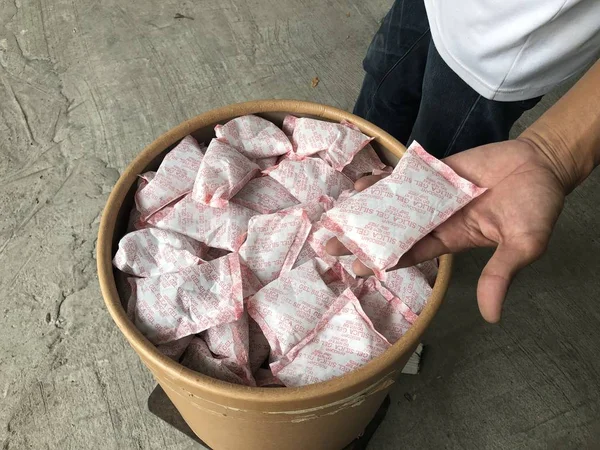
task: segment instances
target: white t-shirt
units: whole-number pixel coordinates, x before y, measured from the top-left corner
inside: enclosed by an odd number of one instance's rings
[[[528,99],[544,94],[560,83],[578,75],[600,56],[600,0],[424,0],[434,44],[443,59],[464,81],[485,98],[502,101],[512,101]]]

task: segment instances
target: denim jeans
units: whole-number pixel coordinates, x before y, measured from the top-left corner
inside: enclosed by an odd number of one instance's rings
[[[487,99],[478,94],[447,66],[438,53],[432,40],[423,0],[396,0],[373,39],[363,63],[366,75],[353,112],[387,131],[404,144],[417,140],[428,152],[440,158],[477,146],[508,139],[510,128],[523,113],[537,104],[541,97],[515,102],[501,102]]]

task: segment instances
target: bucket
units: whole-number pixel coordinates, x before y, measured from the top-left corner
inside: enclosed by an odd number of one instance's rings
[[[289,100],[262,100],[233,105],[203,113],[165,133],[144,149],[124,171],[110,194],[102,216],[97,244],[97,262],[100,287],[108,310],[116,324],[195,434],[213,450],[340,450],[360,435],[373,417],[419,342],[421,337],[441,304],[449,282],[452,260],[450,255],[441,257],[438,276],[430,299],[417,320],[407,333],[383,354],[357,370],[326,382],[295,388],[259,388],[236,385],[211,378],[191,370],[163,355],[140,333],[129,319],[117,289],[112,263],[120,239],[125,233],[138,175],[149,170],[156,170],[165,154],[185,136],[191,134],[200,142],[208,142],[214,135],[214,126],[241,115],[256,114],[280,125],[286,113],[336,122],[346,120],[355,124],[367,135],[374,137],[373,145],[385,162],[394,166],[406,148],[390,135],[367,121],[342,110],[314,103]]]

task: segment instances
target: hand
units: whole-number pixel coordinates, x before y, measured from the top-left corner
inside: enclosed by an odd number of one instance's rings
[[[555,167],[546,156],[528,141],[518,139],[478,147],[447,158],[443,160],[461,176],[488,190],[414,245],[400,260],[398,267],[408,267],[447,253],[453,253],[476,247],[496,247],[496,251],[485,267],[478,282],[477,293],[478,304],[483,318],[489,322],[499,322],[503,303],[512,279],[519,270],[536,260],[543,254],[564,204],[565,190],[556,173]],[[335,238],[328,242],[327,251],[334,256],[351,253]],[[381,176],[368,176],[357,181],[355,187],[360,192],[379,180]],[[373,272],[357,260],[354,269],[357,275],[367,275]]]

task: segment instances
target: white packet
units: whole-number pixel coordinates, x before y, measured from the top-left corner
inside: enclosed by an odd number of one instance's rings
[[[113,259],[113,265],[125,273],[141,277],[150,277],[171,272],[176,272],[186,267],[200,264],[206,260],[208,246],[179,233],[152,228],[146,228],[126,234],[119,242],[118,250]]]
[[[304,157],[318,154],[324,160],[335,170],[340,171],[351,162],[353,157],[373,139],[359,131],[357,127],[346,122],[336,123],[304,117],[296,119],[293,130],[292,138],[294,157]]]
[[[163,209],[149,218],[149,223],[156,228],[174,231],[183,234],[213,247],[233,251],[237,251],[244,241],[249,219],[257,213],[232,202],[223,208],[214,208],[194,201],[189,193],[179,201]]]
[[[229,143],[247,157],[252,159],[272,157],[285,154],[292,151],[292,144],[284,132],[271,122],[260,117],[252,115],[246,115],[231,120],[225,124],[215,126],[215,131],[217,138]]]
[[[354,183],[342,173],[338,172],[331,167],[324,161],[318,158],[309,158],[297,161],[289,159],[284,159],[277,166],[262,172],[266,173],[281,184],[297,199],[301,202],[313,201],[324,195],[337,199],[337,198],[342,191],[353,188]]]
[[[148,278],[128,278],[132,288],[132,297],[129,302],[128,311],[131,319],[137,328],[155,345],[167,343],[190,335],[199,333],[212,327],[239,319],[243,313],[242,283],[238,254],[232,254],[197,266],[187,267],[176,273],[170,273]]]
[[[137,209],[140,213],[142,221],[146,221],[148,217],[167,205],[183,196],[192,190],[197,173],[203,158],[203,147],[191,136],[186,136],[166,155],[152,180],[142,189],[136,193],[135,200]]]
[[[352,181],[356,181],[364,176],[371,174],[375,171],[384,169],[386,166],[381,160],[371,145],[367,144],[364,148],[357,153],[352,160],[342,171],[345,175],[349,177]]]
[[[248,385],[254,385],[255,383],[250,367],[249,358],[249,331],[248,316],[245,311],[239,320],[212,327],[203,332],[203,338],[211,352],[219,357],[224,357],[229,359],[233,363],[229,366],[234,368],[235,373]]]
[[[181,364],[191,369],[210,377],[235,384],[248,385],[248,381],[244,379],[244,374],[237,374],[239,368],[236,361],[229,358],[217,358],[212,354],[204,340],[198,337],[194,337],[187,348],[182,359]],[[253,378],[249,385],[256,386]]]
[[[287,386],[292,387],[307,385],[329,380],[359,368],[381,354],[390,347],[390,343],[381,334],[376,331],[371,322],[364,312],[358,300],[350,289],[346,289],[335,301],[327,311],[314,329],[308,335],[283,357],[270,365],[273,374]]]
[[[372,322],[376,330],[381,334],[392,344],[405,334],[418,317],[409,307],[396,296],[383,286],[379,280],[375,277],[371,276],[362,284],[361,289],[357,292],[357,296],[365,312]]]
[[[214,138],[209,144],[197,174],[192,193],[192,198],[199,203],[218,208],[226,207],[231,198],[243,188],[250,180],[258,175],[261,169],[237,150],[231,146]]]
[[[265,285],[287,272],[291,270],[305,242],[311,227],[310,221],[307,214],[301,209],[295,209],[288,211],[283,211],[271,214],[254,216],[249,221],[247,237],[245,242],[240,248],[239,253],[241,261],[253,272],[261,283]]]
[[[278,359],[288,352],[301,340],[312,331],[330,305],[335,301],[335,296],[327,286],[321,277],[315,260],[312,260],[286,273],[266,286],[249,299],[247,303],[249,315],[257,322],[268,341],[271,348],[271,358]]]
[[[408,267],[387,272],[383,285],[396,296],[402,300],[416,315],[420,314],[431,295],[432,289],[427,279],[422,271],[416,267]]]
[[[288,192],[287,189],[271,177],[265,176],[250,180],[232,199],[232,202],[253,210],[261,214],[270,214],[293,206],[299,204],[299,201]]]

